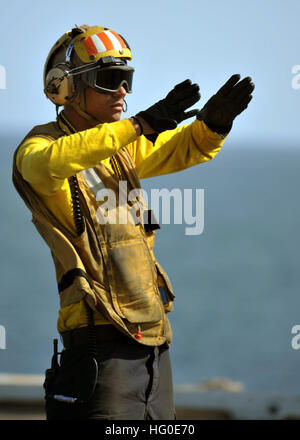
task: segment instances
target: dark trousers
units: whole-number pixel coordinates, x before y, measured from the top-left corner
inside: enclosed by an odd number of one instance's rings
[[[47,420],[80,420],[95,419],[118,420],[171,420],[175,418],[175,413],[173,392],[172,375],[168,348],[166,346],[152,347],[142,345],[123,335],[112,340],[97,341],[97,351],[98,375],[95,389],[92,395],[85,403],[67,403],[55,400],[50,397],[46,397],[46,410]],[[73,382],[80,380],[84,387],[85,371],[78,371],[80,361],[87,353],[86,346],[71,347],[63,351],[61,357],[61,366],[64,371],[64,381],[71,381],[68,385],[71,391]]]

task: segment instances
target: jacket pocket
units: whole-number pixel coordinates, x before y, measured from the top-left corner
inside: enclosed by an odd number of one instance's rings
[[[110,266],[110,274],[111,292],[113,304],[118,314],[132,323],[139,323],[156,322],[161,320],[163,316],[163,309],[157,289],[155,277],[155,269],[147,245],[141,240],[130,240],[107,248],[107,254]]]

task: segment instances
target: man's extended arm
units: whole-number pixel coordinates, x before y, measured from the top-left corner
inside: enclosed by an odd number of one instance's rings
[[[138,138],[137,141],[129,146],[136,165],[137,175],[142,179],[177,172],[207,161],[213,159],[220,150],[225,141],[225,138],[209,129],[206,124],[195,119],[190,125],[183,125],[173,130],[166,131],[160,134],[156,140],[154,145],[143,136]]]
[[[115,154],[121,148],[137,139],[136,131],[130,121],[123,120],[107,124],[103,124],[87,130],[61,137],[54,141],[49,141],[40,137],[35,137],[27,139],[21,146],[17,155],[17,166],[24,179],[33,185],[38,186],[39,192],[51,195],[60,189],[65,179],[73,175],[82,170],[95,166],[101,161]]]

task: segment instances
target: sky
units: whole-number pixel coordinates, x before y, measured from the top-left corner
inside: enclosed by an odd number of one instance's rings
[[[46,2],[11,0],[1,5],[1,20],[2,42],[0,52],[0,98],[1,114],[0,129],[2,133],[13,130],[24,131],[24,136],[34,125],[52,121],[55,116],[55,107],[43,94],[42,72],[45,60],[52,45],[64,32],[79,24],[107,26],[122,34],[131,45],[133,56],[132,65],[135,69],[133,92],[127,99],[129,108],[126,117],[146,108],[165,96],[176,84],[188,78],[200,85],[201,99],[196,106],[201,108],[232,74],[240,73],[242,77],[251,76],[256,86],[252,101],[246,111],[236,119],[231,135],[231,143],[271,148],[275,146],[286,148],[297,144],[300,137],[300,91],[296,76],[300,69],[300,28],[299,24],[300,0],[213,0],[209,2],[201,0],[155,0],[145,2],[134,0],[107,2],[91,0],[84,1],[70,0]]]

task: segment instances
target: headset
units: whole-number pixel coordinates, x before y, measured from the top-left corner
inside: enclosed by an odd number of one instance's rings
[[[74,73],[78,68],[71,65],[71,57],[74,45],[74,38],[84,31],[76,27],[67,33],[58,41],[49,55],[45,65],[45,69],[44,73],[45,83],[44,91],[47,97],[55,104],[59,106],[64,105],[73,98],[76,89],[73,77]],[[57,64],[47,72],[47,67],[50,61],[50,60],[69,37],[73,38],[66,48],[65,61]]]

